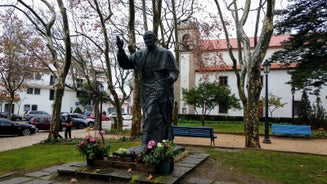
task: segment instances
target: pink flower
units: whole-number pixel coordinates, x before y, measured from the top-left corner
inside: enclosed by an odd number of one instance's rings
[[[100,132],[99,130],[99,134],[102,138],[105,133],[103,130],[102,130]]]
[[[152,140],[148,142],[147,146],[150,148],[155,147],[156,146],[156,142],[153,140]]]
[[[94,143],[98,140],[94,137],[90,137],[90,142],[92,143]]]
[[[86,138],[87,141],[91,143],[94,143],[98,140],[96,138],[89,135],[87,135]]]
[[[78,143],[78,147],[81,147],[85,145],[85,142],[84,141],[81,141]]]

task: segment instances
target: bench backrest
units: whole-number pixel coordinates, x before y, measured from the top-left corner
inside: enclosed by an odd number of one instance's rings
[[[202,137],[213,138],[214,136],[214,131],[212,127],[202,127],[198,126],[194,127],[188,126],[173,126],[173,131],[174,135],[179,136],[185,136]]]
[[[288,125],[272,124],[272,133],[275,134],[286,134],[293,135],[311,135],[311,126],[301,125]]]

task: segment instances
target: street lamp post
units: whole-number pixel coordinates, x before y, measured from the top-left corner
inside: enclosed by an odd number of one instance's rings
[[[268,74],[270,71],[270,67],[271,65],[269,61],[267,60],[266,59],[262,65],[264,70],[266,80],[265,83],[265,130],[263,143],[271,143],[269,136],[269,131],[268,114]]]
[[[293,85],[291,89],[292,97],[292,123],[294,123],[294,99],[295,89]]]
[[[99,85],[100,95],[100,111],[99,116],[100,114],[99,127],[100,132],[102,129],[102,94],[104,90],[104,88],[102,84]]]

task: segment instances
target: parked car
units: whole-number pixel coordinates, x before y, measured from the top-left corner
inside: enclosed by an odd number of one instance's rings
[[[82,114],[82,115],[86,117],[88,117],[92,114],[95,114],[91,111],[87,111]]]
[[[29,124],[31,124],[35,126],[40,130],[50,130],[50,128],[52,121],[52,117],[47,115],[36,115],[38,116],[34,116],[29,122]],[[62,131],[63,127],[65,127],[66,124],[63,122],[62,121],[60,127],[59,125],[59,130]]]
[[[32,117],[36,116],[37,115],[45,115],[49,116],[51,115],[44,111],[37,111],[33,110],[31,111],[26,111],[24,115],[24,119],[28,121],[30,121]]]
[[[22,119],[22,117],[16,114],[11,113],[11,118],[9,118],[13,121],[21,121]],[[7,118],[8,118],[8,112],[0,112],[0,117]]]
[[[122,113],[122,116],[123,120],[131,120],[132,119],[132,115],[126,113]],[[110,116],[108,117],[112,118],[115,118],[117,116],[116,113],[112,113],[108,115]]]
[[[111,118],[106,115],[102,115],[102,121],[106,121],[111,120],[109,119]],[[94,114],[90,114],[88,117],[88,118],[93,119],[95,119],[95,115]]]
[[[21,124],[13,122],[10,120],[4,118],[0,118],[0,135],[25,135],[23,136],[31,135],[37,132],[37,128],[33,125],[25,124]]]
[[[94,120],[92,119],[90,119],[83,117],[84,116],[78,113],[64,113],[66,114],[62,114],[61,117],[62,122],[66,123],[67,115],[69,114],[71,116],[73,123],[73,127],[75,127],[79,129],[82,129],[86,127],[93,127],[94,125]]]

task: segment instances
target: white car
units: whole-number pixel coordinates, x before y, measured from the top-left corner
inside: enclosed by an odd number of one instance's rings
[[[126,113],[122,113],[122,116],[123,120],[131,120],[132,119],[132,115]],[[112,113],[108,115],[110,116],[108,117],[112,118],[115,118],[117,116],[116,113]]]

